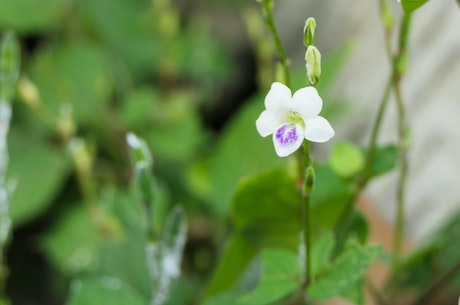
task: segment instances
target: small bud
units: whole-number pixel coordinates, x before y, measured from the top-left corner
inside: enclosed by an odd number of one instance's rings
[[[307,76],[309,81],[311,85],[314,85],[318,83],[320,75],[321,75],[321,55],[319,51],[316,47],[311,45],[307,49],[305,57],[306,62]]]
[[[29,107],[34,108],[38,106],[40,102],[40,97],[39,92],[37,88],[34,83],[32,83],[29,79],[25,77],[21,77],[19,80],[18,85],[18,90],[19,96],[23,102],[25,102]]]
[[[304,190],[306,194],[310,194],[312,191],[315,181],[315,172],[313,167],[311,166],[310,166],[305,170]]]
[[[309,17],[306,21],[305,23],[304,32],[304,43],[306,47],[310,47],[309,46],[314,44],[315,39],[316,27],[316,22],[314,18],[313,17]]]

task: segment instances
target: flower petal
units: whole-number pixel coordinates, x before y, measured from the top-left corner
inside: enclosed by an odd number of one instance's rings
[[[316,117],[321,111],[323,102],[315,87],[309,86],[296,91],[292,99],[292,106],[293,110],[298,112],[303,118],[305,120]]]
[[[304,133],[305,135],[305,139],[315,142],[322,143],[327,141],[333,137],[335,133],[332,127],[328,121],[324,118],[320,116],[316,117],[305,121],[305,129]]]
[[[277,115],[277,114],[271,111],[266,110],[261,113],[259,117],[256,121],[256,128],[259,133],[262,137],[265,137],[271,134],[276,131],[281,122],[281,121]]]
[[[298,124],[294,125],[294,124],[287,123],[280,126],[273,134],[273,139],[275,150],[278,156],[283,157],[287,156],[291,154],[297,150],[301,145],[304,139],[304,131],[302,125]]]
[[[265,106],[267,110],[270,110],[275,112],[279,112],[289,107],[292,96],[291,91],[288,87],[283,84],[278,82],[274,82],[271,87],[265,98]]]

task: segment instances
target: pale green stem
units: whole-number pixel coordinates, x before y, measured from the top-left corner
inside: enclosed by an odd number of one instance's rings
[[[397,106],[398,124],[398,142],[400,159],[399,177],[397,195],[397,204],[396,217],[393,253],[393,261],[392,266],[393,276],[397,269],[401,254],[404,231],[405,190],[408,167],[408,161],[407,154],[408,148],[406,136],[407,125],[406,120],[404,103],[400,88],[400,81],[405,69],[401,69],[401,65],[406,65],[407,43],[409,30],[411,19],[411,14],[405,14],[402,19],[402,21],[398,53],[393,64],[397,66],[398,72],[393,82],[393,86]]]

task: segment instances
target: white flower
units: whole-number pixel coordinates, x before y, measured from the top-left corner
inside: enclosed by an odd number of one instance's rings
[[[318,115],[322,108],[322,100],[317,91],[314,87],[307,87],[300,89],[292,96],[291,91],[288,87],[278,82],[274,82],[265,99],[265,109],[256,121],[256,129],[263,138],[273,133],[273,139],[275,150],[278,156],[283,157],[290,155],[300,147],[304,139],[314,142],[324,143],[333,137],[335,133],[328,121],[324,118]]]

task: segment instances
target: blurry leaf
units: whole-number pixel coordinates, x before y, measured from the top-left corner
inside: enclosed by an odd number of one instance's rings
[[[403,261],[399,267],[398,278],[391,284],[397,287],[404,287],[420,293],[424,291],[435,282],[446,274],[455,266],[457,268],[460,261],[460,250],[457,243],[460,238],[460,213],[457,211],[450,219],[446,220],[425,244],[414,251]],[[449,289],[456,290],[460,289],[460,275],[457,271],[448,282],[444,284],[442,289]]]
[[[315,276],[322,272],[329,267],[332,253],[334,246],[335,242],[333,234],[330,232],[326,234],[314,244],[312,250],[311,254],[312,268],[312,275]]]
[[[374,157],[374,161],[372,165],[371,172],[371,177],[376,177],[388,172],[395,168],[396,165],[399,160],[399,155],[397,147],[394,145],[388,145],[384,146],[378,147],[375,153]]]
[[[429,1],[427,0],[401,0],[402,6],[404,10],[406,13],[410,13],[414,11]]]
[[[59,268],[64,273],[68,275],[73,275],[93,267],[97,260],[97,255],[99,240],[99,235],[95,226],[91,220],[87,210],[84,209],[82,203],[78,203],[76,207],[64,214],[60,216],[58,222],[54,224],[51,230],[41,238],[41,245],[51,262]]]
[[[143,305],[147,304],[147,300],[137,293],[130,285],[119,278],[103,276],[105,277],[87,277],[77,280],[72,283],[72,287],[67,305],[100,305],[104,304],[117,305]]]
[[[183,36],[179,37],[178,44],[175,51],[179,53],[181,74],[191,79],[200,84],[205,85],[211,89],[220,85],[224,82],[232,77],[234,67],[230,59],[230,55],[225,47],[219,41],[218,37],[213,37],[208,29],[202,24],[198,25],[193,23],[188,27]]]
[[[356,209],[353,209],[348,222],[344,230],[348,233],[348,238],[354,239],[361,244],[365,244],[367,240],[369,233],[369,226],[366,219],[362,213]]]
[[[207,299],[206,300],[203,304],[204,305],[219,305],[228,304],[237,305],[241,305],[238,301],[239,297],[242,295],[242,292],[230,291],[229,292],[225,292],[211,297]]]
[[[234,231],[219,261],[217,268],[207,289],[206,296],[215,295],[234,286],[241,277],[245,269],[259,249],[266,247],[278,247],[296,250],[297,248],[300,229],[298,206],[299,193],[296,187],[294,178],[283,170],[275,170],[268,173],[250,177],[241,183],[234,197],[232,209],[232,218],[234,225]]]
[[[298,257],[291,252],[284,250],[264,250],[261,255],[262,257],[263,267],[262,276],[259,283],[256,288],[241,298],[239,303],[250,305],[258,305],[269,304],[288,295],[299,286],[299,278],[300,266]]]
[[[339,176],[344,177],[350,177],[356,174],[363,169],[365,161],[364,156],[361,150],[355,146],[350,143],[344,141],[336,142],[332,150],[329,162],[331,169],[335,171]]]
[[[350,189],[352,185],[352,180],[339,177],[327,164],[320,164],[316,166],[316,177],[311,199],[312,211],[312,224],[317,230],[328,231],[334,227],[351,199]]]
[[[150,1],[141,0],[125,1],[99,0],[97,1],[89,0],[80,0],[76,2],[81,14],[82,19],[96,36],[100,40],[105,43],[110,51],[117,52],[128,65],[135,78],[139,78],[148,72],[157,70],[158,64],[161,59],[160,55],[159,42],[155,37],[154,32],[154,23],[152,20],[152,9]]]
[[[227,126],[221,136],[215,152],[215,157],[211,160],[210,167],[211,172],[210,177],[211,191],[210,196],[214,204],[213,206],[219,215],[225,215],[229,210],[231,198],[234,193],[241,178],[255,173],[272,169],[276,166],[286,163],[286,158],[278,158],[273,147],[273,143],[270,137],[262,138],[257,132],[255,126],[255,121],[264,108],[263,103],[263,99],[260,95],[249,100],[246,104]]]
[[[70,162],[63,154],[48,146],[46,146],[34,140],[28,142],[22,134],[15,133],[11,135],[12,141],[10,148],[10,163],[8,169],[8,176],[10,181],[16,181],[17,185],[14,193],[11,199],[10,215],[15,225],[18,225],[31,219],[44,211],[52,202],[64,182],[70,170]],[[22,146],[30,146],[26,149]]]
[[[118,218],[123,225],[124,231],[115,236],[106,236],[101,241],[98,254],[98,264],[92,271],[95,275],[119,278],[124,282],[128,284],[142,296],[149,299],[152,290],[145,253],[146,239],[144,229],[142,225],[138,206],[135,202],[133,197],[127,195],[124,191],[117,190],[112,198],[112,207],[108,212],[113,213],[113,216]],[[110,200],[109,196],[106,200]]]
[[[38,53],[36,58],[30,69],[31,77],[40,90],[41,100],[45,104],[57,115],[66,101],[72,105],[74,115],[78,123],[85,123],[92,122],[100,125],[103,124],[102,117],[104,108],[107,103],[113,87],[113,81],[110,67],[106,58],[106,54],[99,49],[90,45],[80,44],[70,44],[57,47],[43,49]]]
[[[0,27],[9,28],[19,32],[37,32],[62,26],[63,18],[66,14],[71,4],[69,0],[48,0],[44,1],[28,0],[2,0],[0,3]]]
[[[334,261],[329,270],[325,272],[320,276],[308,287],[307,292],[310,297],[316,299],[324,299],[336,296],[343,296],[360,281],[361,281],[365,274],[367,269],[380,252],[380,246],[361,246],[355,245],[349,247],[345,252]]]
[[[219,260],[219,262],[205,291],[205,299],[219,294],[234,287],[236,283],[240,278],[246,268],[258,251],[257,247],[252,244],[239,235],[233,235],[228,241]]]
[[[300,231],[299,216],[299,192],[296,186],[296,180],[285,170],[275,170],[264,174],[254,176],[246,179],[241,182],[233,199],[232,210],[232,219],[236,232],[244,237],[255,245],[273,247],[283,247],[296,249],[298,242],[298,232]]]
[[[353,304],[358,305],[363,305],[364,303],[364,284],[365,280],[363,278],[362,280],[358,281],[355,285],[351,287],[343,293],[343,297],[353,302]]]

